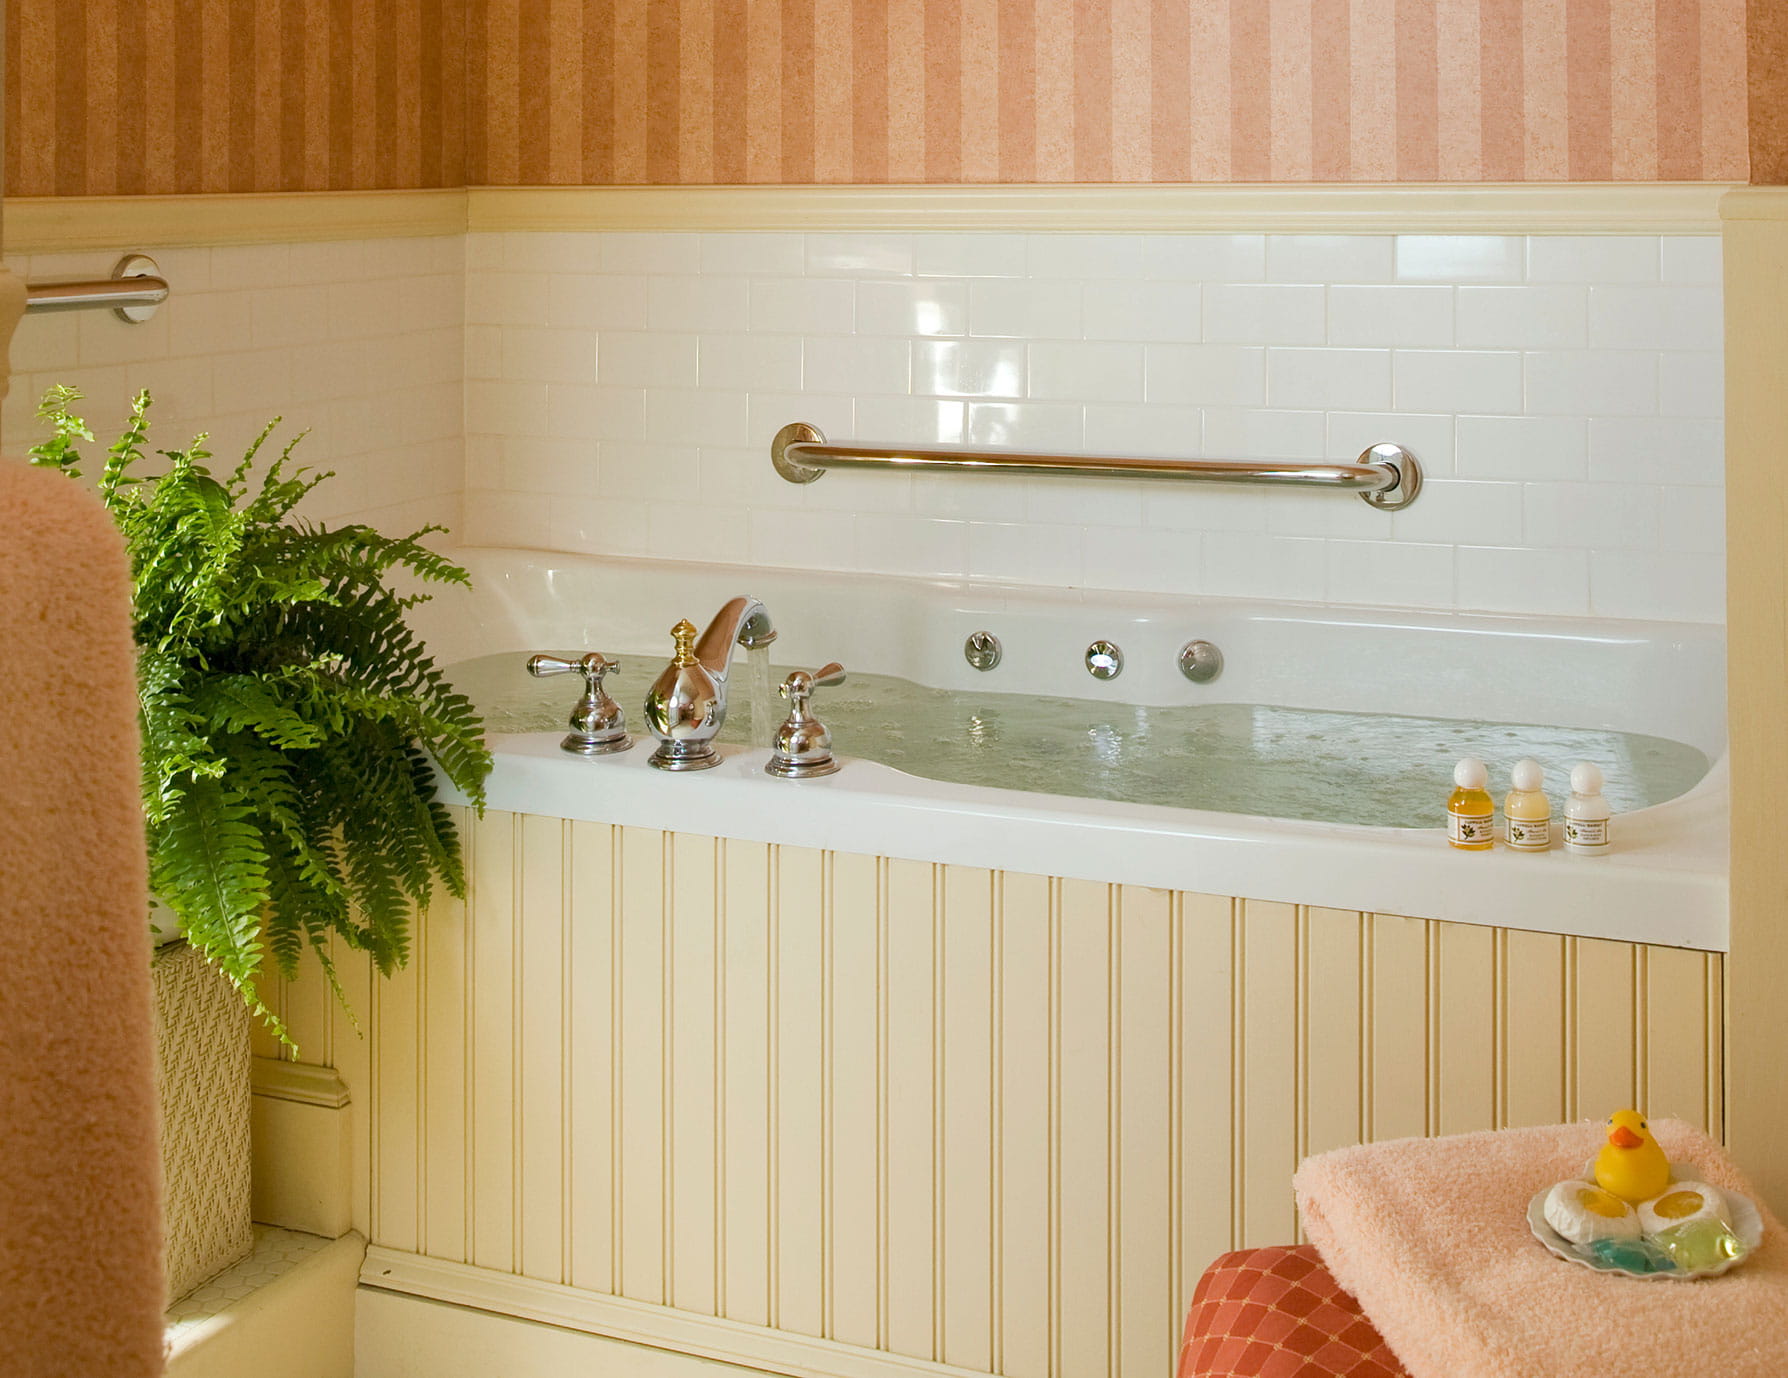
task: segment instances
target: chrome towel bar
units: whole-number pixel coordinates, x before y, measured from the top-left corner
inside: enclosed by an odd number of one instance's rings
[[[1397,444],[1383,443],[1368,448],[1353,463],[1144,457],[1095,457],[948,446],[838,445],[829,443],[821,431],[807,423],[792,423],[779,430],[771,445],[775,470],[790,483],[811,483],[829,469],[900,469],[919,472],[968,471],[1131,479],[1156,479],[1324,488],[1355,492],[1374,507],[1393,512],[1409,506],[1421,491],[1421,470],[1415,456]]]
[[[145,255],[129,254],[120,260],[109,279],[38,282],[27,283],[26,311],[31,314],[86,309],[112,309],[124,320],[135,324],[147,321],[168,297],[170,289],[154,260]]]

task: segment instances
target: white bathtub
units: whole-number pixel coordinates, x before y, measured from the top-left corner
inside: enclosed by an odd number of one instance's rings
[[[489,803],[503,810],[934,862],[1718,951],[1728,938],[1723,632],[1706,625],[1373,610],[1070,591],[475,549],[459,552],[475,579],[475,592],[448,591],[417,615],[443,664],[501,650],[596,648],[627,662],[611,686],[638,741],[630,753],[584,760],[558,750],[559,732],[498,736]],[[1706,779],[1679,798],[1616,819],[1614,854],[1594,861],[1564,854],[1455,853],[1439,832],[1317,823],[938,783],[851,756],[849,740],[836,743],[845,768],[830,778],[791,782],[765,776],[765,751],[730,748],[721,767],[687,776],[650,770],[640,700],[669,652],[668,627],[683,616],[703,626],[726,599],[742,592],[763,598],[779,631],[778,663],[816,665],[829,660],[942,688],[992,687],[962,656],[963,639],[984,628],[1001,637],[1000,690],[1154,705],[1230,702],[1615,729],[1687,742],[1716,762]],[[1178,647],[1197,636],[1222,647],[1226,668],[1211,685],[1191,685],[1176,669]],[[1097,682],[1081,666],[1084,647],[1099,637],[1120,643],[1127,659],[1121,678]]]

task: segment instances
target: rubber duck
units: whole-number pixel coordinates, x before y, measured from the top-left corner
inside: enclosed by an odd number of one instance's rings
[[[1605,1144],[1597,1154],[1594,1165],[1595,1183],[1611,1194],[1636,1205],[1660,1196],[1670,1184],[1670,1164],[1664,1152],[1652,1136],[1644,1118],[1636,1110],[1621,1110],[1607,1120],[1609,1130]]]

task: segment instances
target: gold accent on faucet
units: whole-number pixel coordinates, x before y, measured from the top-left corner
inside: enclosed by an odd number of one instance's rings
[[[672,665],[679,668],[695,665],[697,661],[693,648],[694,641],[698,630],[692,622],[685,618],[670,630],[676,647]]]

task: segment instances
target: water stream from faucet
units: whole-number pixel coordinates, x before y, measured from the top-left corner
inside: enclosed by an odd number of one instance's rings
[[[769,642],[746,649],[746,680],[747,698],[751,712],[751,745],[767,749],[773,745],[775,733],[784,715],[776,712],[776,699]]]

